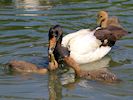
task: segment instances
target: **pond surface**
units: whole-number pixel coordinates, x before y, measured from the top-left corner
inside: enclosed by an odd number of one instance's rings
[[[133,98],[133,33],[132,35],[133,27],[133,0],[0,0],[0,100],[132,100]],[[128,30],[130,34],[118,41],[109,54],[101,60],[94,63],[91,63],[87,66],[92,66],[97,67],[102,66],[107,67],[121,79],[124,81],[118,84],[107,84],[95,81],[87,80],[74,80],[71,76],[72,72],[69,77],[62,79],[60,75],[53,74],[49,75],[48,74],[44,75],[30,74],[31,75],[17,74],[12,74],[6,73],[3,69],[4,64],[14,59],[28,61],[36,64],[39,66],[46,66],[47,60],[47,52],[48,38],[47,34],[49,29],[51,25],[60,24],[63,28],[65,34],[84,28],[92,28],[96,27],[96,13],[100,10],[105,10],[109,11],[110,15],[114,16],[118,16],[124,28]],[[69,80],[71,84],[68,84]],[[73,84],[71,82],[75,81]],[[56,94],[56,99],[54,98]]]

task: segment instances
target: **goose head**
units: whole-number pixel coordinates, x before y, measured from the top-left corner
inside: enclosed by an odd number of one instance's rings
[[[97,16],[97,25],[103,28],[106,28],[107,27],[108,17],[109,17],[107,12],[105,11],[100,11]]]
[[[51,27],[49,31],[48,38],[49,36],[49,41],[48,52],[50,59],[50,60],[54,61],[55,60],[54,55],[53,53],[57,45],[57,44],[61,44],[63,31],[62,30],[61,26],[60,25],[56,25],[52,27]]]

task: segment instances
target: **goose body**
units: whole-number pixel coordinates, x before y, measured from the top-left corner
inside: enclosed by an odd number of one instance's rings
[[[70,52],[70,57],[72,57],[77,63],[82,64],[92,62],[100,59],[106,55],[107,54],[108,54],[111,49],[111,47],[109,46],[99,46],[103,43],[99,40],[98,40],[94,34],[95,33],[97,29],[92,31],[89,29],[84,29],[77,31],[78,32],[71,33],[63,37],[62,41],[62,45],[63,47],[67,47]]]

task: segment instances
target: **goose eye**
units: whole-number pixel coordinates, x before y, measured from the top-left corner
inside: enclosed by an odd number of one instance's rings
[[[57,39],[58,35],[57,34],[54,35]]]
[[[55,35],[55,38],[57,38],[57,35]]]

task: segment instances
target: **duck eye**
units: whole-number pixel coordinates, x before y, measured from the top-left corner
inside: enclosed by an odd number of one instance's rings
[[[55,35],[53,36],[57,38],[58,35],[57,34],[53,34]]]
[[[102,16],[99,17],[102,18]]]
[[[54,36],[57,38],[57,35]]]

